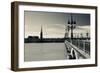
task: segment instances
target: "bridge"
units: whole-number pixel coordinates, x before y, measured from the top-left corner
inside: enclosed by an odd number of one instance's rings
[[[66,55],[67,59],[86,59],[90,58],[90,40],[86,39],[84,40],[80,39],[82,40],[78,39],[74,39],[72,40],[65,40],[64,44],[65,42],[65,44],[67,56]]]
[[[65,32],[66,30],[65,35],[65,37],[64,35],[65,39],[64,44],[65,44],[67,56],[68,59],[81,59],[79,58],[85,59],[90,58],[90,26],[76,26],[77,23],[73,16],[73,14],[70,14],[70,19],[68,20],[68,24],[66,26]]]

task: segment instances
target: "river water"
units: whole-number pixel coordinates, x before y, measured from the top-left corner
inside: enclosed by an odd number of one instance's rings
[[[25,43],[24,56],[24,61],[41,61],[54,60],[62,60],[67,59],[66,56],[67,53],[66,52],[65,44],[63,43]]]

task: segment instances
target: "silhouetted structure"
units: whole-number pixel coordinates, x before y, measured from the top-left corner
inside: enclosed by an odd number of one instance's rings
[[[41,42],[43,40],[43,36],[42,25],[41,27],[40,38]]]
[[[71,13],[71,17],[69,21],[68,19],[68,24],[70,24],[70,27],[69,27],[71,30],[71,39],[73,39],[73,30],[75,27],[76,22],[73,18],[73,15]]]
[[[26,40],[23,42],[28,43],[32,43],[34,41],[35,42],[39,42],[40,41],[38,36],[27,36],[29,37],[24,39]]]
[[[73,42],[75,40],[84,40],[88,39],[89,40],[91,38],[87,37],[89,38],[85,37],[82,38],[78,37],[80,38],[76,37],[78,38],[72,36],[74,35],[71,36],[73,37],[68,37],[68,34],[65,33],[65,37],[63,38],[43,38],[43,30],[41,25],[40,35],[40,39],[39,36],[28,36],[28,38],[25,38],[24,42],[27,43],[56,43],[54,42],[59,43],[66,41],[65,40],[69,41],[73,38]],[[68,30],[69,32],[69,28],[68,26]],[[88,34],[87,35],[88,37]],[[67,36],[67,37],[66,38],[66,36]]]

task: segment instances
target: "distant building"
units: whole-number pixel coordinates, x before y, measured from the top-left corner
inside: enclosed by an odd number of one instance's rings
[[[28,36],[28,39],[39,39],[39,37],[37,36]]]
[[[64,42],[65,39],[63,38],[43,38],[43,31],[41,26],[40,35],[40,39],[39,36],[27,36],[29,37],[24,39],[26,40],[23,42],[28,43],[42,43],[40,42],[44,43],[49,42],[49,43],[54,42],[58,43],[56,42],[60,43],[58,42]]]
[[[40,38],[40,40],[43,40],[43,33],[42,28],[41,26]]]

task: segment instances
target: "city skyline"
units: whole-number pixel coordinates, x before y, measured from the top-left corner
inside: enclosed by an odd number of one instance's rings
[[[38,36],[40,35],[41,27],[42,25],[42,29],[44,38],[60,38],[64,37],[65,31],[65,29],[68,24],[68,20],[70,20],[70,13],[62,13],[46,12],[38,12],[34,11],[36,12],[29,11],[25,11],[24,15],[25,13],[25,38],[27,38],[29,36]],[[90,15],[88,14],[73,14],[73,18],[76,22],[76,24],[78,27],[77,26],[76,30],[80,30],[80,28],[81,28],[88,27],[84,29],[88,31],[85,31],[90,33]],[[74,31],[76,34],[75,30]],[[82,31],[84,31],[83,29]]]

